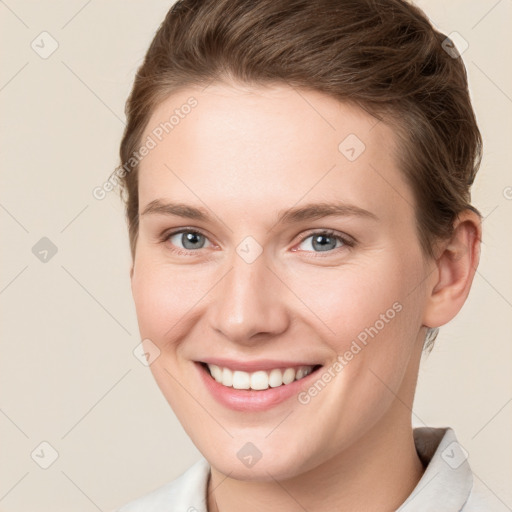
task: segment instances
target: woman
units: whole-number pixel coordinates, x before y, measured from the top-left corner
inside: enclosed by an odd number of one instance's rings
[[[173,410],[204,458],[177,480],[121,508],[121,511],[340,511],[501,510],[473,477],[464,451],[452,429],[411,428],[411,411],[422,350],[432,347],[438,328],[455,317],[467,298],[479,260],[482,216],[470,203],[470,191],[481,157],[481,139],[469,98],[465,68],[451,41],[433,29],[422,11],[401,0],[355,1],[311,0],[186,0],[175,3],[160,27],[137,74],[126,108],[128,121],[121,145],[121,170],[133,261],[131,279],[141,336],[152,373]]]

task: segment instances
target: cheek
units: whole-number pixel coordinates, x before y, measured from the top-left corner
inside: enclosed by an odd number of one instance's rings
[[[315,330],[330,347],[334,357],[344,354],[352,367],[369,366],[382,369],[383,373],[390,374],[406,365],[421,325],[421,302],[417,293],[412,292],[424,276],[416,258],[411,258],[400,260],[389,252],[388,256],[353,264],[331,269],[323,268],[314,269],[295,278],[293,288],[312,313],[309,317],[314,318]]]
[[[184,267],[174,267],[153,261],[141,254],[135,265],[134,274],[132,278],[132,290],[141,336],[152,339],[157,344],[169,339],[178,337],[185,327],[194,317],[194,309],[211,286],[208,285],[207,276],[202,272]]]
[[[294,288],[313,314],[324,328],[325,332],[335,339],[345,339],[349,337],[354,337],[365,328],[374,325],[377,320],[401,298],[401,284],[397,278],[391,274],[388,269],[376,266],[348,265],[335,269],[314,269],[304,273],[295,280]]]
[[[305,391],[301,402],[313,417],[331,418],[323,426],[325,438],[335,439],[341,447],[357,434],[371,427],[388,409],[398,394],[410,363],[421,322],[421,302],[418,294],[411,293],[424,276],[414,259],[400,262],[391,255],[376,262],[341,267],[328,272],[322,269],[296,280],[297,293],[314,313],[315,331],[321,332],[321,341],[332,349],[334,362],[322,372],[331,374],[326,385],[313,386]]]
[[[160,354],[149,366],[154,378],[168,402],[178,415],[181,421],[186,423],[188,418],[187,409],[190,405],[190,397],[180,384],[184,379],[176,375],[178,354],[182,345],[180,341],[188,337],[197,320],[196,315],[197,305],[208,289],[206,282],[188,269],[172,267],[153,260],[141,250],[137,256],[132,279],[132,289],[141,339],[148,339],[158,347]]]

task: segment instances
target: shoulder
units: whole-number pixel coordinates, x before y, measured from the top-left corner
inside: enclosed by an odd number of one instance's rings
[[[485,485],[481,481],[474,473],[473,475],[473,485],[470,494],[466,503],[462,510],[464,512],[480,512],[484,511],[489,512],[510,512],[510,508],[501,501],[496,494]]]
[[[427,427],[419,427],[414,429],[414,439],[417,452],[425,468],[424,474],[411,494],[399,509],[399,512],[429,512],[433,510],[440,512],[510,512],[510,510],[491,489],[474,474],[468,462],[468,453],[458,441],[453,430],[448,427],[439,428]]]
[[[115,512],[173,512],[173,510],[187,512],[206,512],[206,496],[210,467],[206,459],[202,458],[176,479],[135,500],[130,502],[120,508]]]

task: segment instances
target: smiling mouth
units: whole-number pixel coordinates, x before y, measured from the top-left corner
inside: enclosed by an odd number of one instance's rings
[[[215,381],[225,387],[240,390],[250,390],[263,391],[272,388],[284,387],[309,375],[319,369],[323,365],[304,365],[295,367],[281,368],[277,368],[269,370],[261,370],[253,372],[247,372],[239,370],[233,370],[213,364],[202,363],[201,364]]]

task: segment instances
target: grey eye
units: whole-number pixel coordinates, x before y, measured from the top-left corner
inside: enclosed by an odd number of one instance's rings
[[[178,246],[179,248],[181,243],[183,249],[188,250],[200,249],[204,247],[207,240],[205,236],[200,233],[193,231],[183,231],[181,232],[175,233],[169,236],[169,241],[174,245]]]
[[[337,236],[331,234],[325,233],[316,233],[309,236],[302,240],[301,245],[304,244],[309,245],[316,252],[329,251],[334,249],[343,245],[343,241]],[[341,245],[336,245],[339,241]],[[308,243],[305,243],[310,240],[312,240]],[[310,250],[309,248],[304,250]]]

